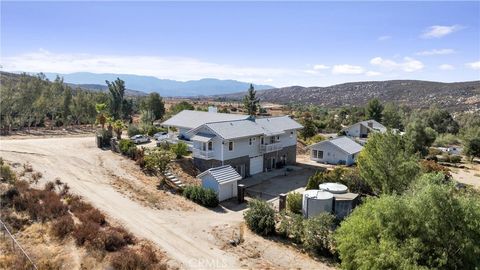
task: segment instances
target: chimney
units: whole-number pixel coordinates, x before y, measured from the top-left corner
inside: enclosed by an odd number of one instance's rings
[[[209,106],[208,108],[208,112],[211,113],[217,113],[218,111],[217,107],[213,106]]]
[[[371,121],[370,120],[367,124],[369,128],[373,128],[373,122]]]

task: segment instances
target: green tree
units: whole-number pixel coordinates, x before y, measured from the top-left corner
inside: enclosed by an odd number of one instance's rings
[[[448,111],[444,109],[440,109],[436,107],[433,107],[428,110],[420,114],[420,118],[424,121],[426,125],[430,127],[440,134],[445,133],[457,134],[459,130],[459,124],[454,120],[452,116]]]
[[[421,121],[417,120],[417,121],[411,123],[407,126],[405,135],[404,136],[406,143],[406,148],[409,152],[413,154],[418,153],[423,157],[429,154],[428,148],[432,145],[436,138],[436,132],[431,128],[424,125]]]
[[[118,140],[122,139],[121,138],[122,132],[125,127],[126,127],[122,120],[117,120],[113,122],[112,127],[113,125],[113,130],[115,133]]]
[[[366,115],[368,119],[372,119],[377,121],[380,122],[382,121],[383,114],[383,106],[380,101],[376,98],[370,100],[367,105],[366,108]]]
[[[360,153],[357,159],[357,163],[361,177],[365,180],[375,193],[379,194],[382,193],[388,194],[401,193],[406,189],[419,172],[419,166],[415,157],[405,150],[404,143],[401,136],[390,131],[384,133],[373,133],[364,148]]]
[[[480,137],[476,138],[467,139],[465,142],[464,147],[464,152],[471,160],[472,162],[475,157],[480,158]]]
[[[317,127],[315,125],[314,121],[309,117],[308,117],[304,119],[303,123],[303,127],[300,132],[300,134],[303,138],[305,140],[316,135],[317,131]]]
[[[252,84],[251,83],[246,96],[245,96],[243,100],[244,106],[245,111],[250,115],[252,116],[256,115],[259,107],[259,100],[260,99],[256,98],[256,92]]]
[[[182,102],[176,104],[171,107],[170,109],[173,114],[176,114],[184,110],[193,110],[195,109],[193,105],[186,101],[182,101]]]
[[[174,155],[175,155],[177,159],[179,159],[188,154],[188,148],[187,144],[183,142],[179,142],[179,143],[172,145],[172,147],[170,149]]]
[[[141,109],[146,110],[152,111],[155,118],[155,120],[160,119],[162,119],[164,114],[165,114],[165,109],[163,100],[161,96],[157,93],[150,93],[141,104]]]
[[[335,238],[343,269],[476,269],[480,264],[480,250],[477,245],[480,241],[480,200],[479,196],[469,195],[456,191],[453,186],[440,184],[443,180],[443,174],[434,175],[424,175],[414,186],[411,191],[402,196],[394,195],[383,195],[379,198],[368,198],[365,203],[355,209],[351,215],[341,223],[340,228],[336,230]]]
[[[109,82],[107,79],[106,81],[110,94],[110,113],[114,119],[119,119],[122,115],[122,106],[124,102],[125,86],[125,82],[119,78],[118,78],[113,82]]]
[[[332,249],[333,243],[333,238],[334,216],[328,213],[322,213],[317,216],[308,219],[304,221],[304,226],[303,243],[305,248],[320,254],[326,255],[330,255]]]
[[[389,128],[398,129],[403,129],[402,120],[402,111],[399,107],[392,103],[387,103],[384,108],[383,113],[383,115],[382,124]]]
[[[100,124],[102,129],[106,128],[105,127],[105,123],[107,122],[107,115],[106,111],[107,107],[105,103],[97,103],[95,106],[95,107],[97,114],[97,123],[99,123]]]
[[[63,108],[62,116],[64,125],[69,123],[70,118],[71,114],[72,97],[72,93],[71,88],[67,86],[64,91]]]
[[[145,169],[150,172],[154,174],[164,174],[168,168],[170,163],[173,158],[173,157],[170,151],[163,150],[163,149],[154,148],[152,149],[148,149],[144,158],[145,164]]]
[[[287,206],[288,210],[292,212],[292,213],[301,214],[302,208],[302,194],[301,194],[297,192],[292,192],[294,193],[289,193],[287,196]]]

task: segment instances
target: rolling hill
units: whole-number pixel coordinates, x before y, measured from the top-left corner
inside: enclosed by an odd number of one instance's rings
[[[376,97],[383,101],[393,102],[407,105],[413,108],[424,108],[435,104],[441,107],[451,110],[457,110],[480,109],[480,81],[446,83],[414,80],[393,80],[391,81],[378,81],[345,83],[326,87],[309,87],[295,86],[258,91],[257,96],[263,101],[284,104],[296,103],[303,104],[314,104],[327,107],[354,106],[364,105],[371,99]],[[243,97],[245,93],[237,93],[215,97],[237,100]]]

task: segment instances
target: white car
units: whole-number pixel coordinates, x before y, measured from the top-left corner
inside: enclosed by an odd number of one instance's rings
[[[158,140],[163,140],[168,138],[168,133],[166,132],[159,132],[153,135],[153,136],[155,140],[160,141]]]
[[[150,142],[150,138],[148,136],[139,134],[140,135],[135,135],[130,138],[135,144],[145,143]]]

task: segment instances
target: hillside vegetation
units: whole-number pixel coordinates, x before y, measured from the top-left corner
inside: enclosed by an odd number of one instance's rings
[[[427,108],[434,104],[446,109],[458,111],[462,110],[475,109],[480,107],[480,81],[448,83],[410,80],[392,80],[394,81],[361,82],[357,82],[341,84],[325,87],[309,87],[295,86],[258,91],[257,96],[263,101],[285,104],[295,103],[304,104],[313,104],[332,108],[344,106],[364,106],[371,98],[377,98],[382,101],[386,101],[408,106],[412,108]],[[244,93],[236,93],[217,97],[220,99],[224,98],[237,100],[243,98]]]

